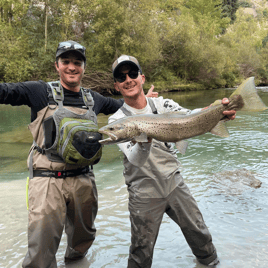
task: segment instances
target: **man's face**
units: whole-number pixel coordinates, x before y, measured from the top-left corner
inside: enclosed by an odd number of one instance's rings
[[[122,65],[117,72],[115,79],[116,79],[116,81],[114,84],[115,89],[121,93],[123,97],[128,98],[134,98],[138,97],[142,92],[143,94],[143,89],[142,85],[144,84],[145,80],[145,76],[138,73],[136,78],[132,78],[130,77],[135,77],[135,73],[139,72],[130,65]],[[117,77],[121,78],[122,81],[125,77],[125,80],[121,83],[119,78],[117,81],[116,76]]]
[[[64,87],[70,90],[71,90],[76,87],[80,89],[80,85],[83,75],[85,71],[85,67],[83,59],[75,52],[66,52],[60,56],[58,63],[55,63],[55,65],[60,77],[60,79]]]

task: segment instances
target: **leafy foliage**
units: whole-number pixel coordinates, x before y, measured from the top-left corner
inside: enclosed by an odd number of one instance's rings
[[[231,19],[231,23],[233,23],[236,19],[236,12],[239,7],[239,6],[241,2],[238,3],[238,0],[223,0],[222,7],[222,16],[225,17],[227,16],[228,17]]]
[[[42,2],[37,0],[0,0],[0,81],[5,82],[21,81],[33,79],[51,80],[57,78],[54,68],[55,52],[58,42],[65,40],[75,40],[87,47],[87,75],[85,80],[87,85],[100,90],[106,87],[110,90],[112,86],[111,65],[116,58],[122,54],[128,54],[137,57],[149,82],[161,84],[176,88],[180,84],[198,83],[207,88],[212,87],[227,87],[235,85],[243,78],[254,75],[262,83],[266,83],[268,79],[267,17],[268,9],[264,6],[256,10],[257,16],[245,14],[243,6],[251,5],[251,1],[225,0],[134,0],[129,1],[119,0],[46,0]]]

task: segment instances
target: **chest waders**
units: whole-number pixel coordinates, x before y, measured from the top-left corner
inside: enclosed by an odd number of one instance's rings
[[[21,267],[57,267],[56,255],[64,230],[67,236],[67,245],[64,260],[74,260],[83,258],[95,239],[96,229],[94,223],[98,209],[98,198],[94,175],[89,166],[97,163],[100,159],[102,146],[97,142],[102,135],[98,133],[96,115],[93,110],[94,103],[91,93],[81,88],[81,92],[67,95],[63,106],[64,91],[59,82],[53,82],[48,84],[49,101],[48,105],[38,112],[36,119],[29,126],[34,142],[28,160],[28,165],[30,173],[29,192],[28,235],[28,250]]]
[[[98,163],[101,157],[102,151],[102,145],[97,142],[103,137],[98,131],[97,120],[96,114],[93,112],[94,101],[89,91],[81,88],[82,95],[87,111],[84,113],[84,109],[69,107],[69,110],[63,106],[64,95],[62,85],[58,82],[48,82],[49,99],[49,103],[40,120],[39,129],[34,129],[34,135],[32,129],[35,127],[29,127],[33,135],[34,139],[32,151],[29,157],[29,163],[30,179],[36,176],[63,178],[67,176],[74,176],[88,172],[89,170],[88,166],[93,165]],[[43,155],[45,155],[48,161],[59,163],[60,171],[48,170],[33,170],[33,155],[36,151]],[[38,136],[39,143],[41,139],[42,145],[39,145],[35,139]],[[57,105],[53,107],[49,104],[54,101]],[[42,124],[44,133],[39,133]],[[47,113],[49,117],[45,117]],[[68,166],[67,170],[66,170],[66,165]]]
[[[128,191],[130,196],[136,196],[142,198],[165,198],[178,184],[176,173],[179,173],[179,168],[180,164],[177,158],[177,155],[171,143],[163,142],[153,139],[151,147],[151,151],[146,161],[142,167],[137,167],[129,162],[126,156],[124,154],[124,161],[123,159],[124,169],[124,173],[125,181],[128,187]],[[156,114],[158,113],[155,105],[151,98],[147,98],[150,107],[153,113]],[[121,107],[122,112],[127,116],[133,115],[131,111],[127,110],[125,107]],[[162,168],[158,169],[160,165]]]
[[[162,220],[165,212],[180,228],[185,237],[188,244],[200,263],[207,265],[211,263],[217,264],[218,262],[216,250],[212,242],[211,236],[196,202],[190,193],[189,189],[184,182],[179,171],[179,163],[176,153],[171,147],[169,143],[160,142],[153,139],[150,154],[145,164],[141,167],[136,167],[129,162],[125,155],[124,158],[124,174],[128,188],[129,198],[128,208],[130,213],[131,233],[131,245],[129,251],[128,268],[145,267],[151,268],[152,264],[154,247]],[[152,100],[148,98],[148,101],[153,113],[158,113]],[[130,116],[133,114],[123,106],[121,109],[126,116]]]

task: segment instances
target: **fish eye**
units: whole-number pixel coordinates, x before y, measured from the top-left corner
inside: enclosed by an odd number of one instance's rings
[[[113,127],[109,127],[109,130],[112,131],[115,129]]]

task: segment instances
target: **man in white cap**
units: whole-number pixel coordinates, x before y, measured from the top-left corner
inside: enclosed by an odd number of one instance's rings
[[[148,142],[141,142],[137,143],[129,142],[118,144],[124,155],[124,174],[129,194],[129,207],[131,226],[131,243],[128,262],[128,268],[149,268],[152,264],[154,246],[157,238],[163,215],[166,213],[173,221],[177,223],[193,253],[200,263],[213,267],[219,262],[215,248],[213,244],[211,235],[204,221],[196,202],[192,196],[180,173],[179,168],[180,164],[172,144],[149,139]],[[172,100],[161,97],[157,98],[149,98],[145,96],[143,89],[143,85],[145,81],[145,77],[136,58],[128,55],[122,55],[112,65],[115,89],[123,95],[125,103],[116,113],[109,118],[108,122],[110,123],[123,117],[139,114],[164,113],[172,111],[180,111],[185,114],[191,113],[191,111],[182,107]],[[227,111],[223,113],[230,119],[235,119],[235,111]],[[226,104],[230,102],[226,97],[222,102]]]

